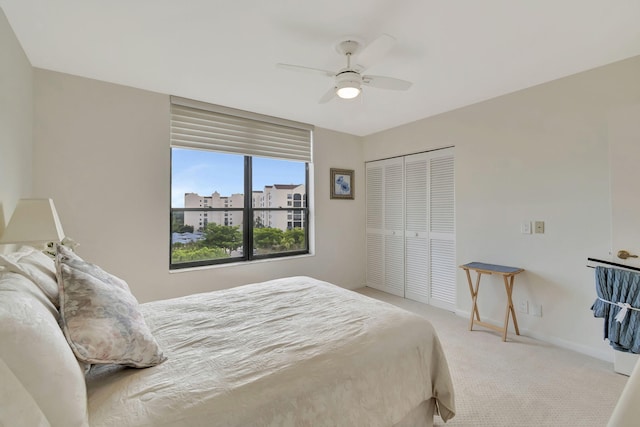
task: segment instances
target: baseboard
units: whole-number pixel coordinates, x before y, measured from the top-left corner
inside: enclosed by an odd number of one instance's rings
[[[613,350],[600,350],[584,345],[562,339],[544,334],[533,332],[527,329],[519,328],[521,335],[554,345],[558,347],[570,350],[596,358],[607,362],[614,363],[614,354]],[[456,309],[455,314],[460,317],[470,319],[470,312]],[[493,323],[497,325],[503,324],[504,320],[486,319],[489,323]]]

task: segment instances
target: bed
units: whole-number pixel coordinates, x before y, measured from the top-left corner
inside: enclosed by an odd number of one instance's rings
[[[0,372],[2,379],[0,425],[85,426],[99,427],[178,426],[431,426],[435,412],[445,421],[455,415],[453,390],[445,355],[432,325],[420,316],[323,281],[307,277],[289,277],[222,290],[136,305],[157,348],[149,368],[132,368],[136,363],[91,363],[77,358],[78,352],[65,335],[71,322],[59,319],[71,304],[64,303],[67,291],[60,284],[59,307],[55,307],[55,290],[44,286],[42,273],[46,276],[54,266],[34,252],[28,254],[38,262],[21,257],[22,264],[32,263],[30,270],[14,260],[9,272],[0,272]],[[47,354],[45,366],[39,366]]]

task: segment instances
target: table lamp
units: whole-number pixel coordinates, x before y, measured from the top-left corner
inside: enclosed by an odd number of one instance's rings
[[[10,244],[19,243],[31,245],[42,245],[48,247],[54,242],[61,242],[65,236],[52,199],[20,199],[3,234],[0,238],[0,244]]]

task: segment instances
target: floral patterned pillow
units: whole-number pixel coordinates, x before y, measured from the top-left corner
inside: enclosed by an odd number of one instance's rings
[[[94,364],[118,364],[141,368],[153,366],[163,362],[166,358],[163,354],[138,308],[138,302],[131,293],[126,282],[106,272],[99,267],[87,262],[64,246],[58,245],[56,249],[56,269],[60,298],[60,323],[65,336],[76,357],[83,362]]]

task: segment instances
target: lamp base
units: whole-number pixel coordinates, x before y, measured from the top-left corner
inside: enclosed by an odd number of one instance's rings
[[[55,258],[56,254],[56,242],[47,242],[44,246],[43,252],[53,258]],[[60,244],[68,248],[72,251],[75,251],[75,249],[79,244],[72,239],[65,236],[59,244]]]

